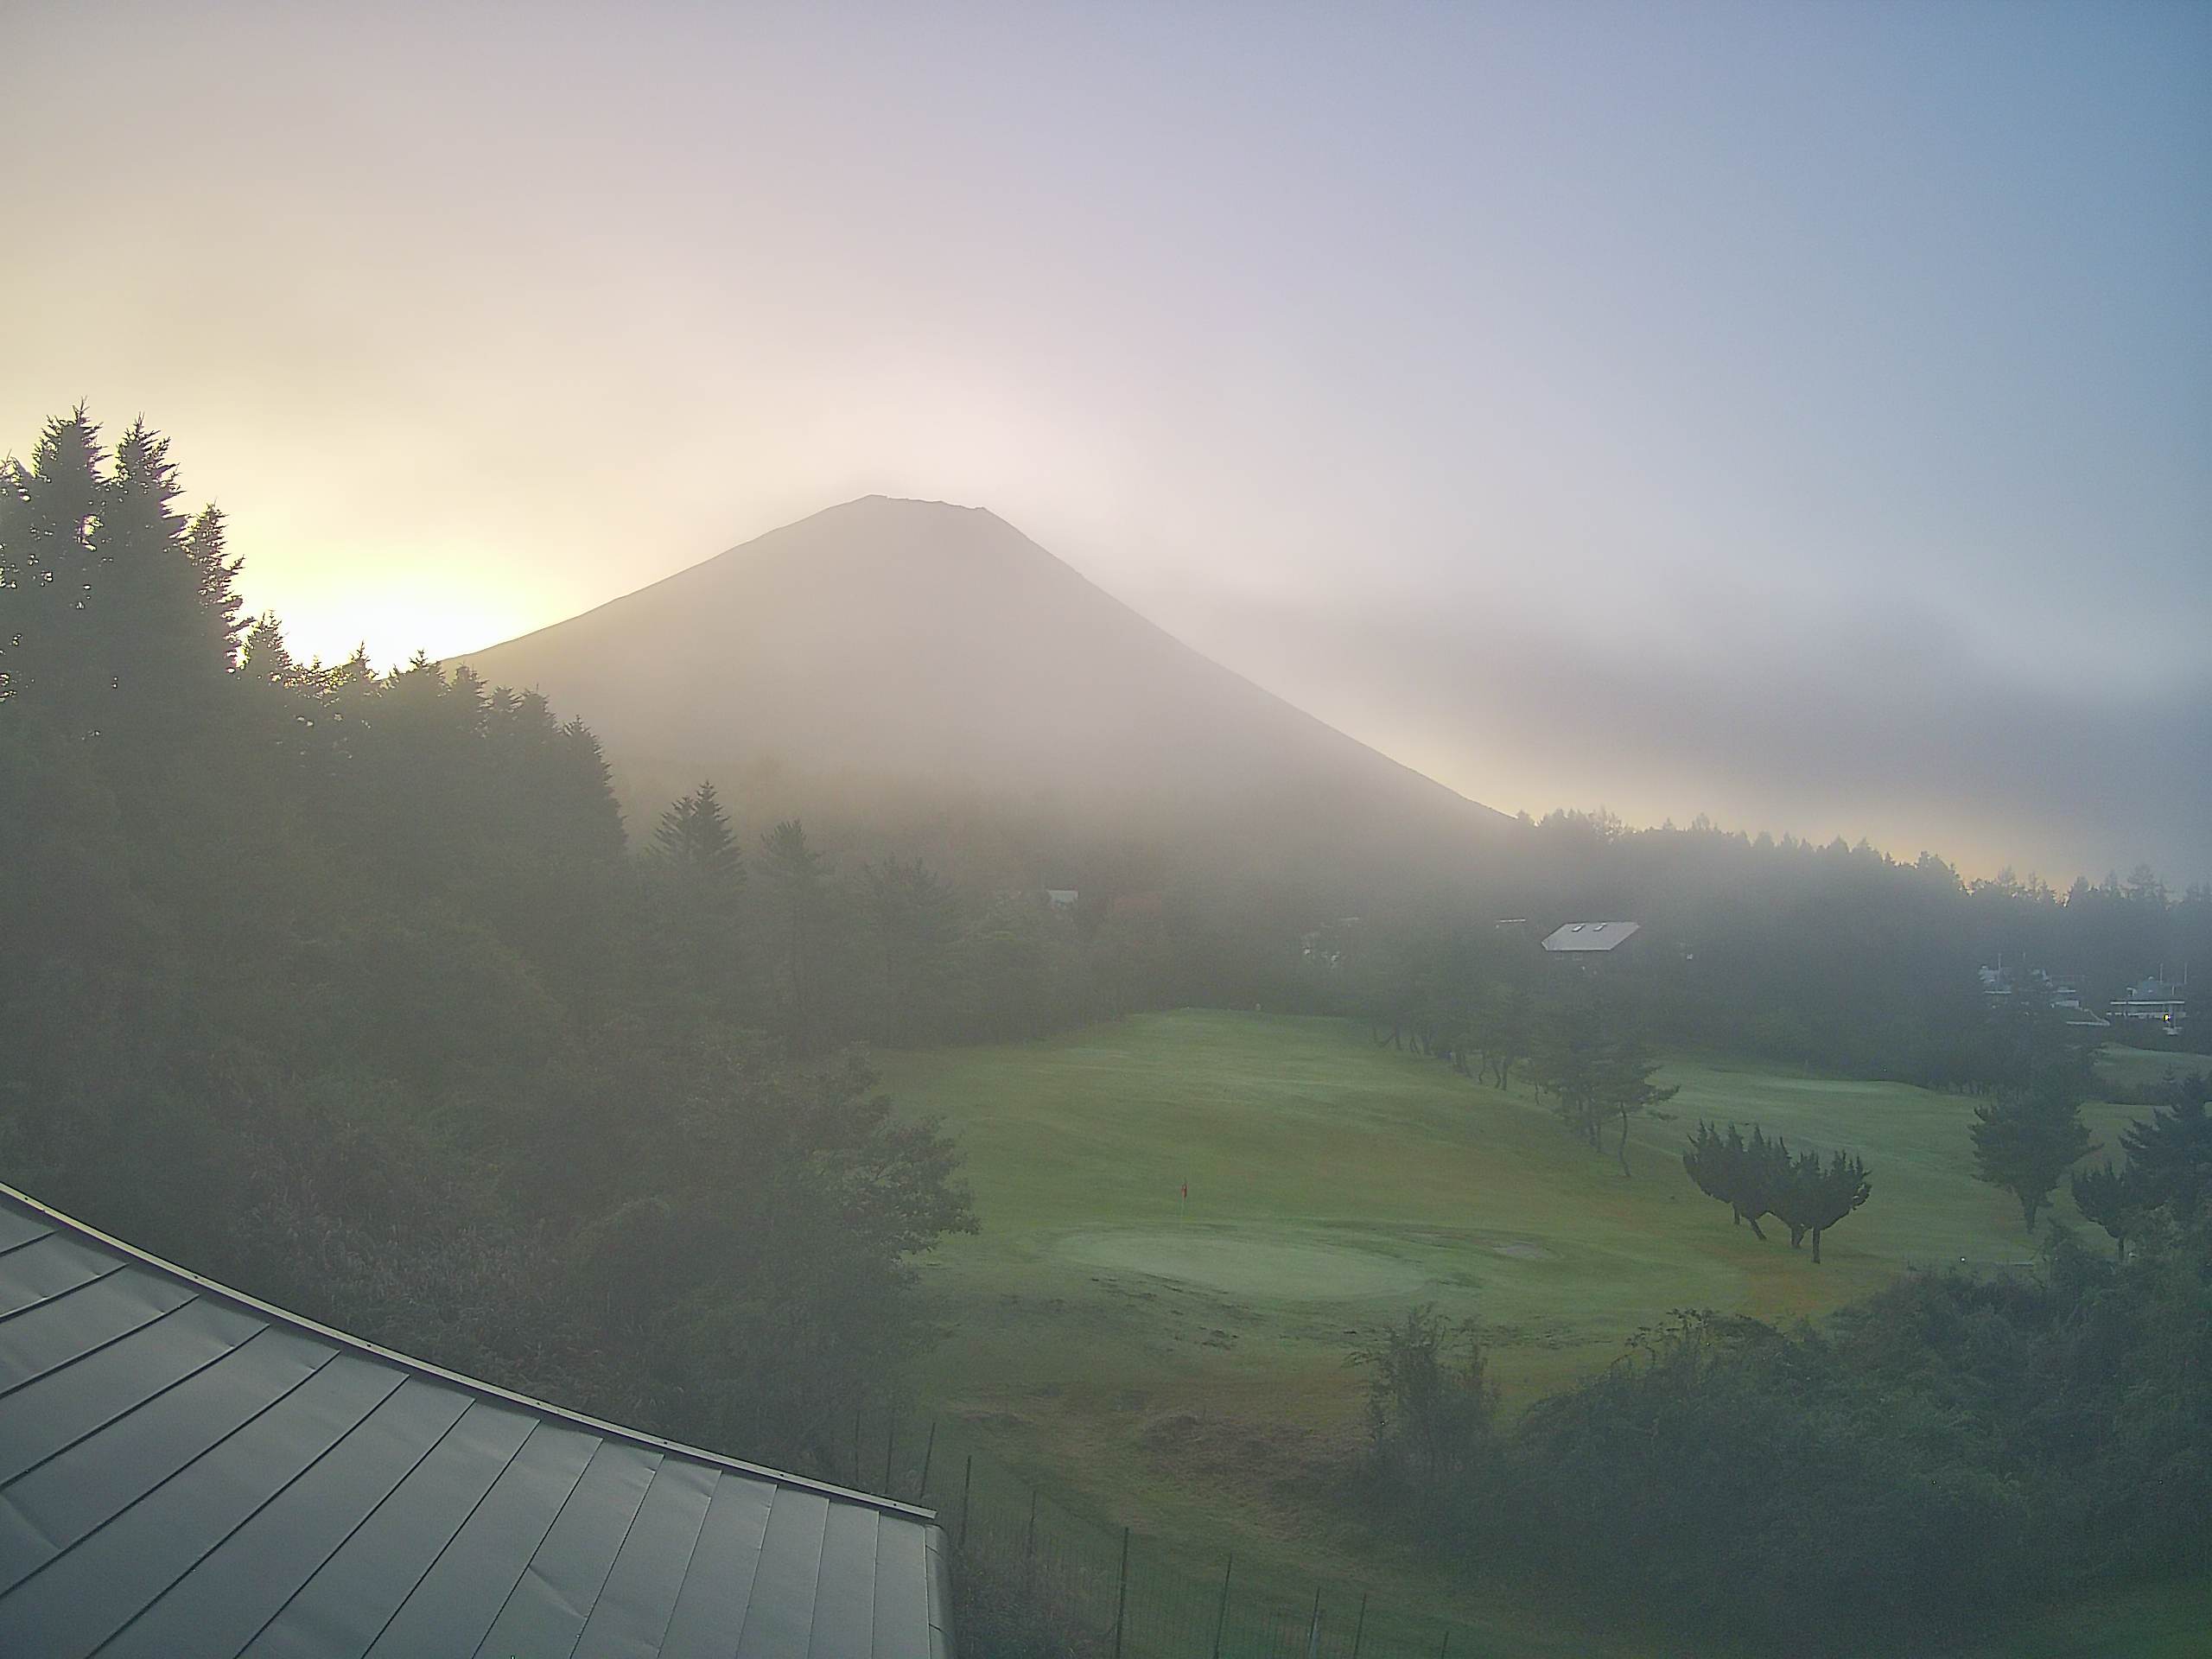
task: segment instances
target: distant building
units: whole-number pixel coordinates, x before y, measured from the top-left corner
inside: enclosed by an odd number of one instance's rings
[[[1643,930],[1638,923],[1628,921],[1572,922],[1562,925],[1543,939],[1541,947],[1548,953],[1587,957],[1602,957],[1617,950]]]
[[[1993,1007],[2003,1003],[2026,984],[2039,987],[2048,997],[2053,1008],[2065,1014],[2068,1026],[2085,1029],[2105,1028],[2110,1022],[2099,1015],[2083,1001],[2082,976],[2077,972],[2008,966],[2000,959],[1998,964],[1976,969],[1981,990]]]
[[[1070,889],[1046,889],[1045,895],[1052,906],[1058,909],[1072,909],[1077,902],[1078,890]]]
[[[2187,1021],[2189,1005],[2185,993],[2187,976],[2185,969],[2180,981],[2167,981],[2156,976],[2145,977],[2108,1005],[2107,1012],[2113,1020],[2158,1026],[2177,1030]]]

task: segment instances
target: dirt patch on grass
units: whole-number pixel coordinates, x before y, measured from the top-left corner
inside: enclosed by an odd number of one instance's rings
[[[1235,1295],[1294,1301],[1352,1300],[1418,1294],[1429,1281],[1420,1267],[1388,1255],[1345,1243],[1180,1230],[1122,1230],[1075,1234],[1060,1243],[1059,1252],[1087,1265],[1133,1273]]]

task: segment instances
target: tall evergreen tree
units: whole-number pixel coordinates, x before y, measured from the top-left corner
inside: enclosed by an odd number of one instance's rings
[[[2104,1230],[2114,1240],[2116,1254],[2125,1262],[2127,1238],[2135,1219],[2144,1207],[2144,1188],[2132,1166],[2116,1170],[2109,1159],[2101,1167],[2075,1171],[2070,1179],[2070,1192],[2079,1213]]]
[[[97,558],[91,542],[109,497],[98,429],[81,407],[68,416],[52,420],[41,433],[28,468],[11,461],[0,491],[0,663],[8,696],[41,709],[55,730],[75,737],[94,728],[102,703],[92,612]]]
[[[220,510],[211,504],[193,519],[185,534],[183,547],[191,566],[200,615],[212,657],[226,671],[235,664],[242,636],[251,626],[243,615],[243,601],[234,585],[243,562],[226,554],[226,522]]]
[[[91,605],[99,616],[92,633],[95,672],[105,703],[101,730],[167,737],[178,732],[203,707],[211,683],[232,666],[232,642],[213,638],[202,607],[201,573],[187,545],[188,523],[174,505],[180,492],[168,442],[141,420],[134,422],[115,448],[115,472],[90,539],[93,564]]]
[[[2032,1233],[2038,1213],[2070,1166],[2095,1147],[2080,1116],[2080,1099],[2068,1070],[2054,1067],[2027,1088],[2009,1091],[1993,1104],[1976,1105],[1971,1133],[1979,1179],[2011,1192],[2020,1205],[2025,1227]]]
[[[2150,1119],[2136,1121],[2120,1134],[2141,1204],[2170,1207],[2185,1224],[2212,1203],[2212,1113],[2208,1113],[2206,1079],[2202,1076],[2178,1079],[2174,1103],[2155,1109]]]
[[[709,884],[734,888],[743,882],[742,857],[714,785],[709,780],[677,800],[664,812],[655,831],[653,846],[656,855],[672,869]]]

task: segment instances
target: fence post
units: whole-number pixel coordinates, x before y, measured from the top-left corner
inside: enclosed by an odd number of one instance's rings
[[[895,1445],[896,1417],[887,1412],[887,1446],[882,1491],[887,1497],[891,1491],[893,1451]]]
[[[1128,1581],[1130,1535],[1130,1529],[1125,1525],[1122,1537],[1114,1637],[1113,1653],[1116,1659],[1121,1659],[1123,1643],[1123,1633]]]
[[[1220,1597],[1211,1659],[1220,1659],[1233,1570],[1233,1551],[1225,1560],[1224,1580]]]
[[[964,1551],[968,1535],[972,1492],[973,1452],[967,1455],[963,1478],[961,1525],[957,1548]]]
[[[1313,1607],[1310,1617],[1306,1659],[1318,1659],[1321,1624],[1321,1586],[1317,1584]]]
[[[929,1476],[933,1456],[934,1442],[937,1427],[937,1420],[933,1416],[931,1424],[918,1492],[918,1499],[926,1497]]]
[[[1351,1659],[1358,1659],[1363,1638],[1364,1616],[1369,1598],[1369,1592],[1363,1590],[1357,1615]]]

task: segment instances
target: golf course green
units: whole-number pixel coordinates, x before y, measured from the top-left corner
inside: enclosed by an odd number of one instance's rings
[[[920,1404],[950,1438],[1023,1472],[1069,1509],[1215,1556],[1230,1547],[1261,1571],[1358,1579],[1383,1597],[1491,1633],[1498,1652],[1666,1652],[1562,1627],[1449,1583],[1413,1552],[1371,1539],[1325,1497],[1327,1484],[1357,1452],[1363,1392],[1347,1353],[1411,1307],[1428,1303],[1481,1332],[1509,1409],[1612,1359],[1632,1332],[1679,1308],[1707,1307],[1782,1319],[1818,1313],[1875,1288],[1909,1265],[2025,1263],[2036,1252],[2014,1201],[1974,1178],[1967,1099],[1901,1085],[1814,1077],[1710,1058],[1674,1058],[1662,1074],[1681,1095],[1630,1131],[1627,1179],[1612,1156],[1579,1145],[1522,1085],[1502,1092],[1332,1020],[1188,1011],[1139,1017],[1050,1040],[879,1057],[886,1087],[905,1112],[940,1115],[963,1147],[982,1230],[945,1245],[924,1268],[930,1311],[945,1332],[922,1380]],[[1771,1225],[1763,1243],[1688,1182],[1677,1154],[1698,1118],[1758,1125],[1800,1147],[1851,1149],[1871,1168],[1872,1201],[1828,1235],[1820,1266]],[[2084,1115],[2103,1147],[2140,1108],[2095,1105]]]

